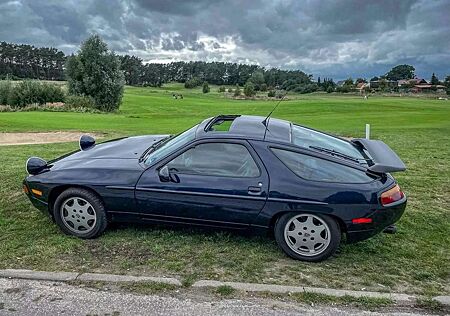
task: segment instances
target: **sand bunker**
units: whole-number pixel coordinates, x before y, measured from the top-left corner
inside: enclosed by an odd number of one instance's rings
[[[48,132],[26,133],[0,133],[0,146],[13,145],[39,144],[54,143],[67,142],[74,141],[78,141],[81,135],[86,134],[90,135],[94,137],[98,137],[102,135],[90,133],[76,132],[66,132],[61,131],[57,132]]]

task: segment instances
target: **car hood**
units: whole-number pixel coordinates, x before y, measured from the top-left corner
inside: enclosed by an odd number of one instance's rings
[[[167,136],[168,135],[147,135],[143,136],[137,136],[111,140],[103,143],[97,144],[89,149],[76,151],[63,156],[48,163],[51,164],[64,161],[64,162],[76,160],[108,159],[138,159],[144,152],[147,149],[154,143]]]

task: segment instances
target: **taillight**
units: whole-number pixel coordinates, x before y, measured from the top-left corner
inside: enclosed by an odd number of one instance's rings
[[[396,186],[386,191],[381,194],[381,204],[384,206],[386,206],[403,199],[404,195],[399,186],[400,185],[396,185]]]

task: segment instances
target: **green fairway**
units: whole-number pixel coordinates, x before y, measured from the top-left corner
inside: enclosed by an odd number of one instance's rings
[[[0,268],[27,268],[49,270],[68,270],[155,275],[179,275],[188,283],[196,279],[218,279],[230,281],[243,281],[405,292],[429,295],[449,293],[450,249],[450,101],[403,97],[370,97],[367,101],[358,96],[316,94],[291,96],[278,107],[273,116],[344,136],[363,137],[366,122],[371,124],[372,136],[388,143],[406,163],[408,171],[394,175],[409,198],[407,210],[398,224],[398,233],[394,235],[382,234],[370,240],[351,245],[342,245],[338,254],[329,260],[321,263],[304,263],[289,259],[279,250],[271,238],[238,236],[233,234],[159,228],[153,227],[113,226],[97,240],[81,240],[63,235],[53,223],[32,207],[21,191],[21,182],[25,175],[24,164],[29,156],[34,155],[49,159],[78,148],[76,143],[0,147],[2,185],[0,189]],[[22,112],[0,113],[0,132],[73,130],[87,132],[104,132],[109,137],[128,135],[179,132],[207,117],[219,114],[242,114],[267,115],[277,101],[235,100],[226,98],[213,87],[210,94],[203,94],[200,89],[186,90],[180,85],[169,85],[162,88],[126,88],[121,112],[114,114],[102,114],[59,112]],[[172,99],[172,93],[183,93],[184,99]]]

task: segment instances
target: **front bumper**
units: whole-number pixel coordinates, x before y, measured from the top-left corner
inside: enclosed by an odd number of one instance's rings
[[[401,201],[393,206],[386,207],[375,211],[367,217],[373,219],[372,223],[368,224],[357,224],[347,223],[347,242],[352,243],[364,240],[369,238],[383,231],[387,227],[395,223],[400,219],[404,212],[406,207],[407,201],[406,197]]]
[[[28,195],[28,196],[30,200],[33,205],[34,206],[41,211],[47,214],[48,214],[48,203],[38,199],[30,195]]]
[[[48,203],[43,199],[46,198],[46,195],[40,198],[36,196],[34,196],[31,190],[32,190],[33,186],[29,186],[31,185],[25,179],[23,182],[24,187],[26,187],[26,191],[25,194],[29,199],[33,206],[44,213],[44,214],[49,215]]]

